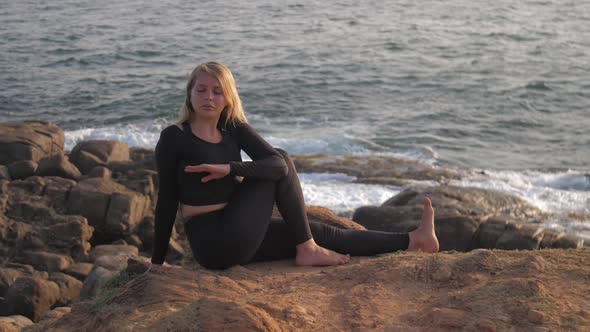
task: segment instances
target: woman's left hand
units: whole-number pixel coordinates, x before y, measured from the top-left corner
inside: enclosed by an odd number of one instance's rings
[[[183,169],[186,172],[192,173],[205,172],[210,174],[202,178],[201,182],[207,182],[213,180],[219,179],[229,175],[230,171],[230,164],[199,164],[201,165],[187,166]]]

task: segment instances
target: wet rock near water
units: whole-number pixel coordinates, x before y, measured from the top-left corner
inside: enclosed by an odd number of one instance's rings
[[[357,177],[356,181],[360,183],[374,183],[398,185],[406,185],[418,180],[431,180],[441,182],[460,178],[460,174],[454,171],[447,169],[439,168],[414,161],[404,160],[391,157],[379,156],[349,156],[318,154],[311,155],[298,155],[292,156],[298,172],[341,173]]]
[[[357,209],[351,219],[369,229],[396,232],[408,232],[414,230],[420,222],[423,208],[423,201],[426,196],[431,198],[435,212],[436,233],[439,238],[441,250],[469,251],[477,248],[517,249],[564,248],[579,248],[583,246],[583,240],[561,232],[544,228],[541,222],[547,218],[546,214],[519,198],[510,195],[477,188],[446,186],[421,187],[407,189],[378,206],[366,206]]]

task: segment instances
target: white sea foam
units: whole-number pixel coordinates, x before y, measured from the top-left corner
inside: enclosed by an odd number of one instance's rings
[[[126,124],[111,126],[78,129],[65,132],[65,140],[64,149],[67,151],[73,149],[76,144],[81,141],[92,140],[115,140],[125,142],[132,146],[148,148],[154,148],[159,137],[159,134],[165,124],[161,121],[154,121],[146,125],[138,124]]]
[[[553,173],[548,173],[533,171],[516,172],[512,171],[489,171],[477,172],[460,180],[451,181],[452,185],[475,187],[494,190],[515,195],[544,211],[555,214],[546,226],[571,231],[586,239],[590,240],[590,177],[586,174],[574,171],[569,171]]]
[[[379,205],[389,198],[400,192],[400,187],[353,183],[356,178],[342,174],[301,173],[300,178],[306,203],[312,205],[318,205],[328,207],[336,213],[345,213],[350,212],[361,206],[368,205]]]

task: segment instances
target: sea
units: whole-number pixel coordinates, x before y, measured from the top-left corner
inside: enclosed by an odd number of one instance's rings
[[[249,121],[265,139],[293,154],[323,153],[336,155],[391,156],[462,171],[465,177],[450,184],[485,188],[513,194],[554,215],[545,227],[562,229],[590,240],[590,1],[546,0],[457,0],[451,1],[377,0],[251,0],[151,1],[79,0],[0,0],[0,121],[44,120],[52,122],[65,129],[67,151],[84,139],[117,139],[134,146],[154,148],[161,130],[177,118],[189,72],[202,61],[224,62],[233,71]],[[357,184],[354,177],[343,174],[302,173],[301,177],[307,203],[326,206],[341,214],[364,205],[378,205],[405,187]]]

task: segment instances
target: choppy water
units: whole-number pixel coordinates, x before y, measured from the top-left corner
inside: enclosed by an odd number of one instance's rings
[[[154,146],[160,129],[176,116],[182,97],[186,74],[198,63],[210,60],[225,62],[234,71],[249,119],[271,142],[293,153],[388,154],[461,169],[485,169],[492,178],[463,180],[462,185],[477,185],[518,194],[540,207],[565,213],[590,213],[590,119],[590,2],[586,1],[391,1],[195,1],[72,1],[56,0],[48,2],[32,1],[0,1],[0,121],[32,119],[51,120],[66,129],[68,149],[82,138],[113,138],[148,147]],[[334,191],[348,192],[349,181],[337,176],[328,180],[310,175],[305,182],[310,200],[344,209],[368,203],[377,204],[382,198],[382,192],[366,188],[366,198],[333,195]],[[379,187],[386,195],[400,189]]]

